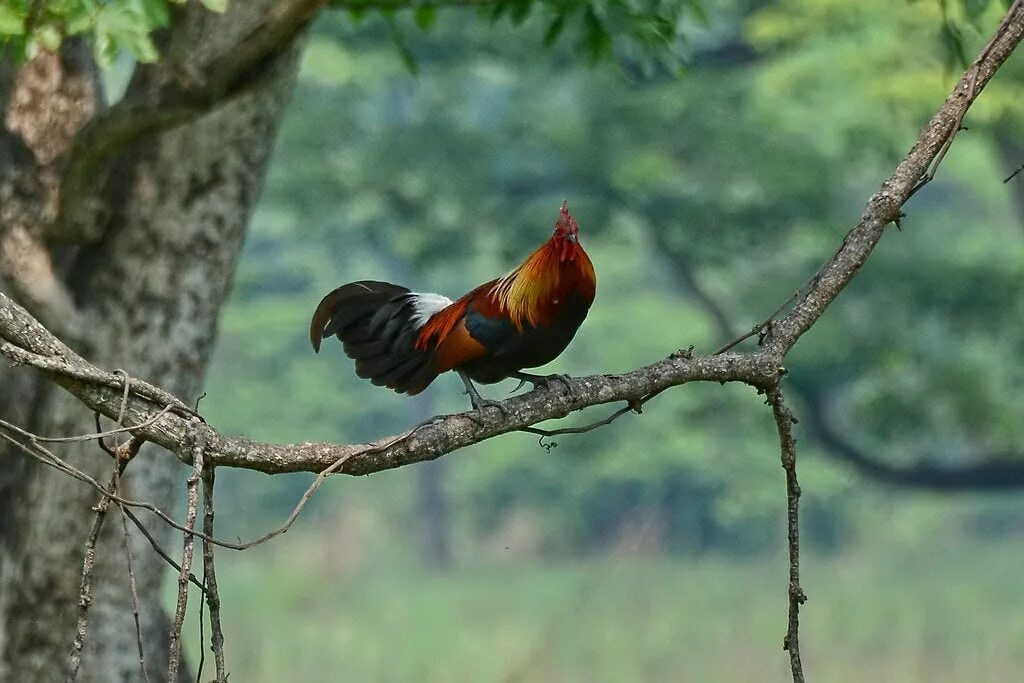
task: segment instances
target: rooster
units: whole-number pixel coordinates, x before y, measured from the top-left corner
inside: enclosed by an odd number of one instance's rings
[[[441,373],[453,370],[459,375],[475,409],[502,404],[482,397],[472,383],[492,384],[510,377],[544,387],[556,376],[572,387],[563,375],[533,375],[521,371],[551,362],[566,348],[584,320],[596,294],[595,268],[579,241],[577,223],[564,201],[552,237],[508,274],[479,286],[455,301],[436,293],[419,293],[391,283],[367,280],[345,284],[323,297],[311,320],[310,337],[313,348],[318,353],[323,339],[335,334],[342,342],[345,354],[355,360],[356,375],[409,396],[420,393]]]

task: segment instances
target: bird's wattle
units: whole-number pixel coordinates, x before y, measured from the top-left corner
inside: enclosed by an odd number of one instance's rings
[[[556,238],[556,248],[559,253],[559,262],[573,261],[576,257],[576,255],[578,248],[578,243],[575,239],[563,238],[560,239]]]

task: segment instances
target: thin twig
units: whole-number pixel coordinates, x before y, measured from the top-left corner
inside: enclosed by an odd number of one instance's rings
[[[760,334],[770,326],[778,315],[795,301],[801,294],[814,286],[820,276],[816,273],[802,284],[766,318],[754,326],[747,332],[733,339],[717,350],[713,355],[720,355],[729,351],[739,344],[747,339]],[[833,255],[832,260],[837,256],[842,247],[841,245]]]
[[[203,578],[207,588],[206,597],[211,623],[211,648],[214,654],[216,671],[215,683],[225,683],[227,679],[224,650],[224,639],[221,622],[220,607],[221,605],[215,569],[214,545],[205,539],[203,545],[203,559],[204,563]],[[215,468],[209,465],[204,472],[203,484],[204,518],[203,531],[209,537],[214,537],[214,500]]]
[[[625,413],[630,412],[642,412],[638,409],[641,403],[637,402],[631,405],[628,405],[616,411],[607,417],[598,421],[593,422],[583,426],[560,428],[549,430],[533,427],[523,427],[517,431],[538,435],[543,438],[567,434],[579,434],[588,432],[605,425],[609,424]]]
[[[28,446],[0,431],[0,438],[44,464],[92,486],[105,497],[120,505],[148,510],[173,528],[184,533],[189,533],[200,538],[206,538],[202,532],[191,530],[176,521],[158,507],[148,502],[127,499],[106,490],[91,476],[71,465],[37,443],[31,441]],[[263,536],[250,544],[239,544],[213,539],[208,539],[216,545],[235,550],[243,550],[267,539]],[[195,579],[195,583],[201,587],[199,580]]]
[[[183,536],[183,550],[178,582],[178,592],[175,613],[170,635],[170,646],[168,672],[168,681],[177,681],[181,655],[181,631],[187,608],[189,578],[194,550],[194,534],[186,532]],[[191,447],[192,470],[187,481],[187,501],[185,526],[189,530],[194,528],[198,512],[199,485],[202,475],[205,444],[202,439],[197,437]]]
[[[104,436],[102,432],[101,417],[100,413],[94,411],[94,418],[96,429],[96,437],[98,445],[101,449],[112,458],[116,460],[117,458],[117,453],[105,443]]]
[[[171,566],[176,572],[181,573],[181,566],[163,549],[137,516],[134,513],[131,508],[123,504],[118,504],[124,511],[128,518],[144,536],[158,556]],[[200,581],[194,574],[190,574],[189,577],[190,582],[197,587],[205,594],[206,590],[204,585]]]
[[[123,424],[125,415],[131,390],[131,380],[128,374],[123,369],[115,368],[112,372],[116,375],[121,377],[124,383],[122,399],[118,415],[117,424]]]
[[[125,507],[119,504],[118,506],[123,534],[123,541],[136,637],[140,671],[145,682],[149,683],[150,679],[146,665],[140,618],[139,602],[133,557]],[[114,458],[115,463],[113,485],[113,491],[119,491],[121,473],[129,460],[122,458],[119,452],[107,446],[102,436],[98,436],[97,441],[100,448]],[[121,410],[119,416],[119,423],[123,421],[128,399],[129,385],[127,375],[125,374],[125,388]],[[102,432],[99,413],[94,413],[96,428],[98,434]]]
[[[641,414],[644,405],[665,391],[665,388],[650,392],[639,399],[628,400],[626,406],[615,411],[607,417],[583,426],[560,428],[548,430],[530,426],[519,428],[517,431],[533,434],[540,436],[541,445],[549,450],[557,444],[544,444],[542,439],[565,434],[580,434],[589,432],[606,425],[610,424],[623,415],[629,412]],[[677,358],[692,359],[694,347],[690,346],[686,349],[673,353],[670,358]]]
[[[173,406],[165,406],[162,410],[145,421],[138,424],[94,433],[65,437],[44,437],[24,430],[8,422],[0,420],[0,427],[35,441],[43,443],[70,443],[85,442],[95,440],[101,440],[107,437],[127,433],[150,426],[173,410]],[[116,456],[104,443],[103,446],[104,451],[116,458]]]
[[[997,39],[1001,37],[1006,28],[1014,11],[1018,9],[1022,0],[1016,0],[1007,11],[1004,19],[1000,26],[989,40],[971,66],[971,73],[964,93],[968,101],[972,101],[977,95],[979,82],[978,78],[982,67],[982,63],[986,60]],[[908,200],[922,188],[934,179],[938,169],[957,135],[964,128],[962,124],[968,108],[963,108],[955,118],[937,154],[916,185],[910,192],[906,199]]]
[[[234,543],[208,537],[203,533],[187,527],[177,522],[161,509],[154,505],[145,501],[138,501],[124,498],[105,489],[91,476],[71,465],[37,443],[24,444],[0,431],[0,439],[4,440],[37,460],[93,487],[105,497],[120,505],[148,510],[176,530],[207,540],[219,546],[235,550],[243,550],[263,542],[287,530],[284,526],[249,543]],[[298,513],[308,500],[308,494],[300,502],[289,521],[293,522]],[[338,467],[345,462],[343,458],[336,463]],[[319,479],[313,483],[319,487]],[[202,586],[196,578],[196,585]],[[337,468],[333,466],[329,470],[333,471]],[[175,568],[180,569],[175,562]]]
[[[788,598],[788,617],[787,630],[783,643],[783,649],[789,653],[793,683],[805,683],[800,656],[799,635],[799,608],[807,599],[800,585],[799,546],[799,500],[801,492],[797,478],[796,463],[796,440],[793,434],[792,425],[798,421],[786,405],[779,385],[775,384],[766,391],[767,401],[772,408],[779,436],[782,467],[785,471],[787,495],[787,528],[789,559]]]
[[[130,591],[132,600],[132,611],[136,633],[140,672],[147,683],[150,681],[146,665],[139,610],[139,601],[129,534],[126,509],[123,505],[118,505],[124,537],[124,547]]]
[[[1006,177],[1003,181],[1004,184],[1010,181],[1024,170],[1024,163],[1022,163],[1016,167],[1012,173]]]
[[[95,513],[92,526],[84,547],[79,596],[79,608],[75,636],[73,640],[68,681],[72,683],[76,680],[80,667],[88,626],[88,615],[92,600],[92,574],[95,562],[96,547],[106,514],[110,504],[110,497],[102,496],[94,509]],[[115,462],[113,475],[107,488],[112,494],[116,489],[119,464]]]
[[[521,428],[517,431],[538,435],[542,446],[549,450],[557,444],[544,444],[543,439],[566,434],[580,434],[589,432],[606,425],[610,424],[626,413],[631,412],[638,414],[642,414],[642,406],[662,392],[659,390],[651,393],[638,400],[628,401],[626,406],[615,411],[607,417],[583,426],[560,428],[548,430],[530,426]]]
[[[195,683],[202,683],[202,676],[205,665],[205,615],[206,611],[200,603],[199,616],[199,660],[196,673]],[[205,571],[205,563],[204,570],[203,581],[206,582]]]

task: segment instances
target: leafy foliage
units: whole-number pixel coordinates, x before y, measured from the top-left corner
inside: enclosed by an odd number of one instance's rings
[[[646,65],[678,63],[681,27],[688,20],[704,16],[699,0],[543,0],[450,0],[430,1],[402,0],[344,0],[332,3],[358,21],[367,15],[383,15],[391,29],[391,39],[409,68],[415,70],[415,60],[407,48],[407,40],[397,15],[409,15],[416,30],[429,31],[435,24],[439,8],[449,5],[477,5],[481,15],[493,22],[506,21],[518,27],[535,15],[544,15],[546,23],[545,43],[551,45],[564,35],[572,35],[577,53],[594,62],[618,54]],[[151,36],[154,30],[167,26],[173,6],[184,4],[188,0],[56,0],[50,3],[31,0],[9,0],[0,10],[0,43],[20,58],[31,57],[40,50],[55,51],[66,37],[83,36],[92,44],[97,59],[103,64],[110,64],[122,52],[139,61],[152,62],[159,57]],[[223,12],[228,0],[198,0],[211,11]]]
[[[0,39],[5,47],[14,51],[16,56],[29,59],[41,50],[52,51],[58,49],[65,38],[76,36],[86,36],[92,44],[97,58],[102,64],[109,64],[122,51],[127,51],[140,61],[154,61],[158,55],[150,35],[156,28],[166,26],[169,20],[169,3],[165,0],[56,0],[52,2],[36,2],[32,0],[11,0],[0,8]]]

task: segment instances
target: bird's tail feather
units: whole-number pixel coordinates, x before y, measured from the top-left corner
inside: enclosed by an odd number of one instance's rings
[[[318,353],[322,339],[335,335],[342,341],[345,354],[355,361],[357,375],[379,386],[385,386],[400,393],[417,394],[427,387],[437,376],[432,349],[417,349],[415,344],[418,331],[426,317],[425,307],[436,306],[441,297],[416,294],[404,287],[377,281],[358,281],[341,286],[324,297],[317,308],[311,322],[310,337],[313,348]]]

